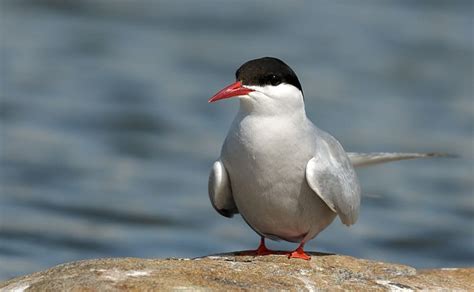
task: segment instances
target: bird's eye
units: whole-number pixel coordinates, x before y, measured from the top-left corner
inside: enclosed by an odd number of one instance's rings
[[[276,75],[273,74],[268,76],[269,83],[274,86],[275,86],[281,83],[281,82],[280,78]]]

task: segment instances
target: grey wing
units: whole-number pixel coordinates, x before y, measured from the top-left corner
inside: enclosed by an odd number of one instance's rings
[[[226,217],[231,217],[239,211],[236,206],[233,198],[232,193],[230,182],[228,174],[222,162],[218,160],[214,163],[209,177],[208,188],[209,195],[211,203],[215,210],[222,215]]]
[[[357,220],[359,211],[361,192],[358,180],[352,165],[344,150],[337,140],[328,134],[324,133],[323,138],[318,143],[317,152],[312,159],[309,160],[306,167],[306,179],[310,187],[328,206],[332,210],[337,213],[341,220],[346,225],[353,225]]]
[[[348,152],[347,154],[351,162],[354,167],[360,167],[367,166],[389,162],[403,160],[420,158],[441,157],[454,157],[453,155],[442,153],[389,153],[385,152],[371,153],[360,153]]]

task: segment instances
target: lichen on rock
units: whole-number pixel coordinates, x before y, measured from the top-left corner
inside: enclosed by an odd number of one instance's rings
[[[149,259],[127,258],[101,259],[79,261],[60,265],[47,270],[16,278],[0,283],[0,291],[49,291],[76,290],[96,291],[125,290],[129,291],[158,290],[241,290],[267,289],[315,291],[321,289],[392,291],[413,291],[423,289],[474,290],[474,268],[423,270],[418,271],[408,266],[354,258],[349,256],[313,253],[310,261],[290,259],[283,255],[275,255],[254,257],[250,256],[239,256],[235,253],[222,254],[193,259]]]

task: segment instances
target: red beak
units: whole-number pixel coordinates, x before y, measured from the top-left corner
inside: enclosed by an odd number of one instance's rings
[[[236,82],[229,85],[218,92],[212,97],[208,100],[209,103],[214,102],[219,100],[233,97],[238,96],[245,95],[253,91],[255,91],[254,90],[243,87],[241,81],[236,81]]]

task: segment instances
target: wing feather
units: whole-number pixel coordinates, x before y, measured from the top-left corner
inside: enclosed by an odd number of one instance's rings
[[[208,187],[209,197],[212,205],[217,212],[222,215],[229,218],[238,213],[238,210],[236,206],[233,198],[232,193],[230,182],[228,174],[222,162],[217,160],[213,165],[209,178]]]
[[[314,157],[307,162],[306,171],[306,178],[308,183],[311,188],[328,206],[332,210],[337,213],[341,220],[346,225],[351,225],[355,223],[358,217],[361,193],[360,186],[356,175],[352,165],[344,150],[337,140],[325,132],[318,144],[318,148]]]

